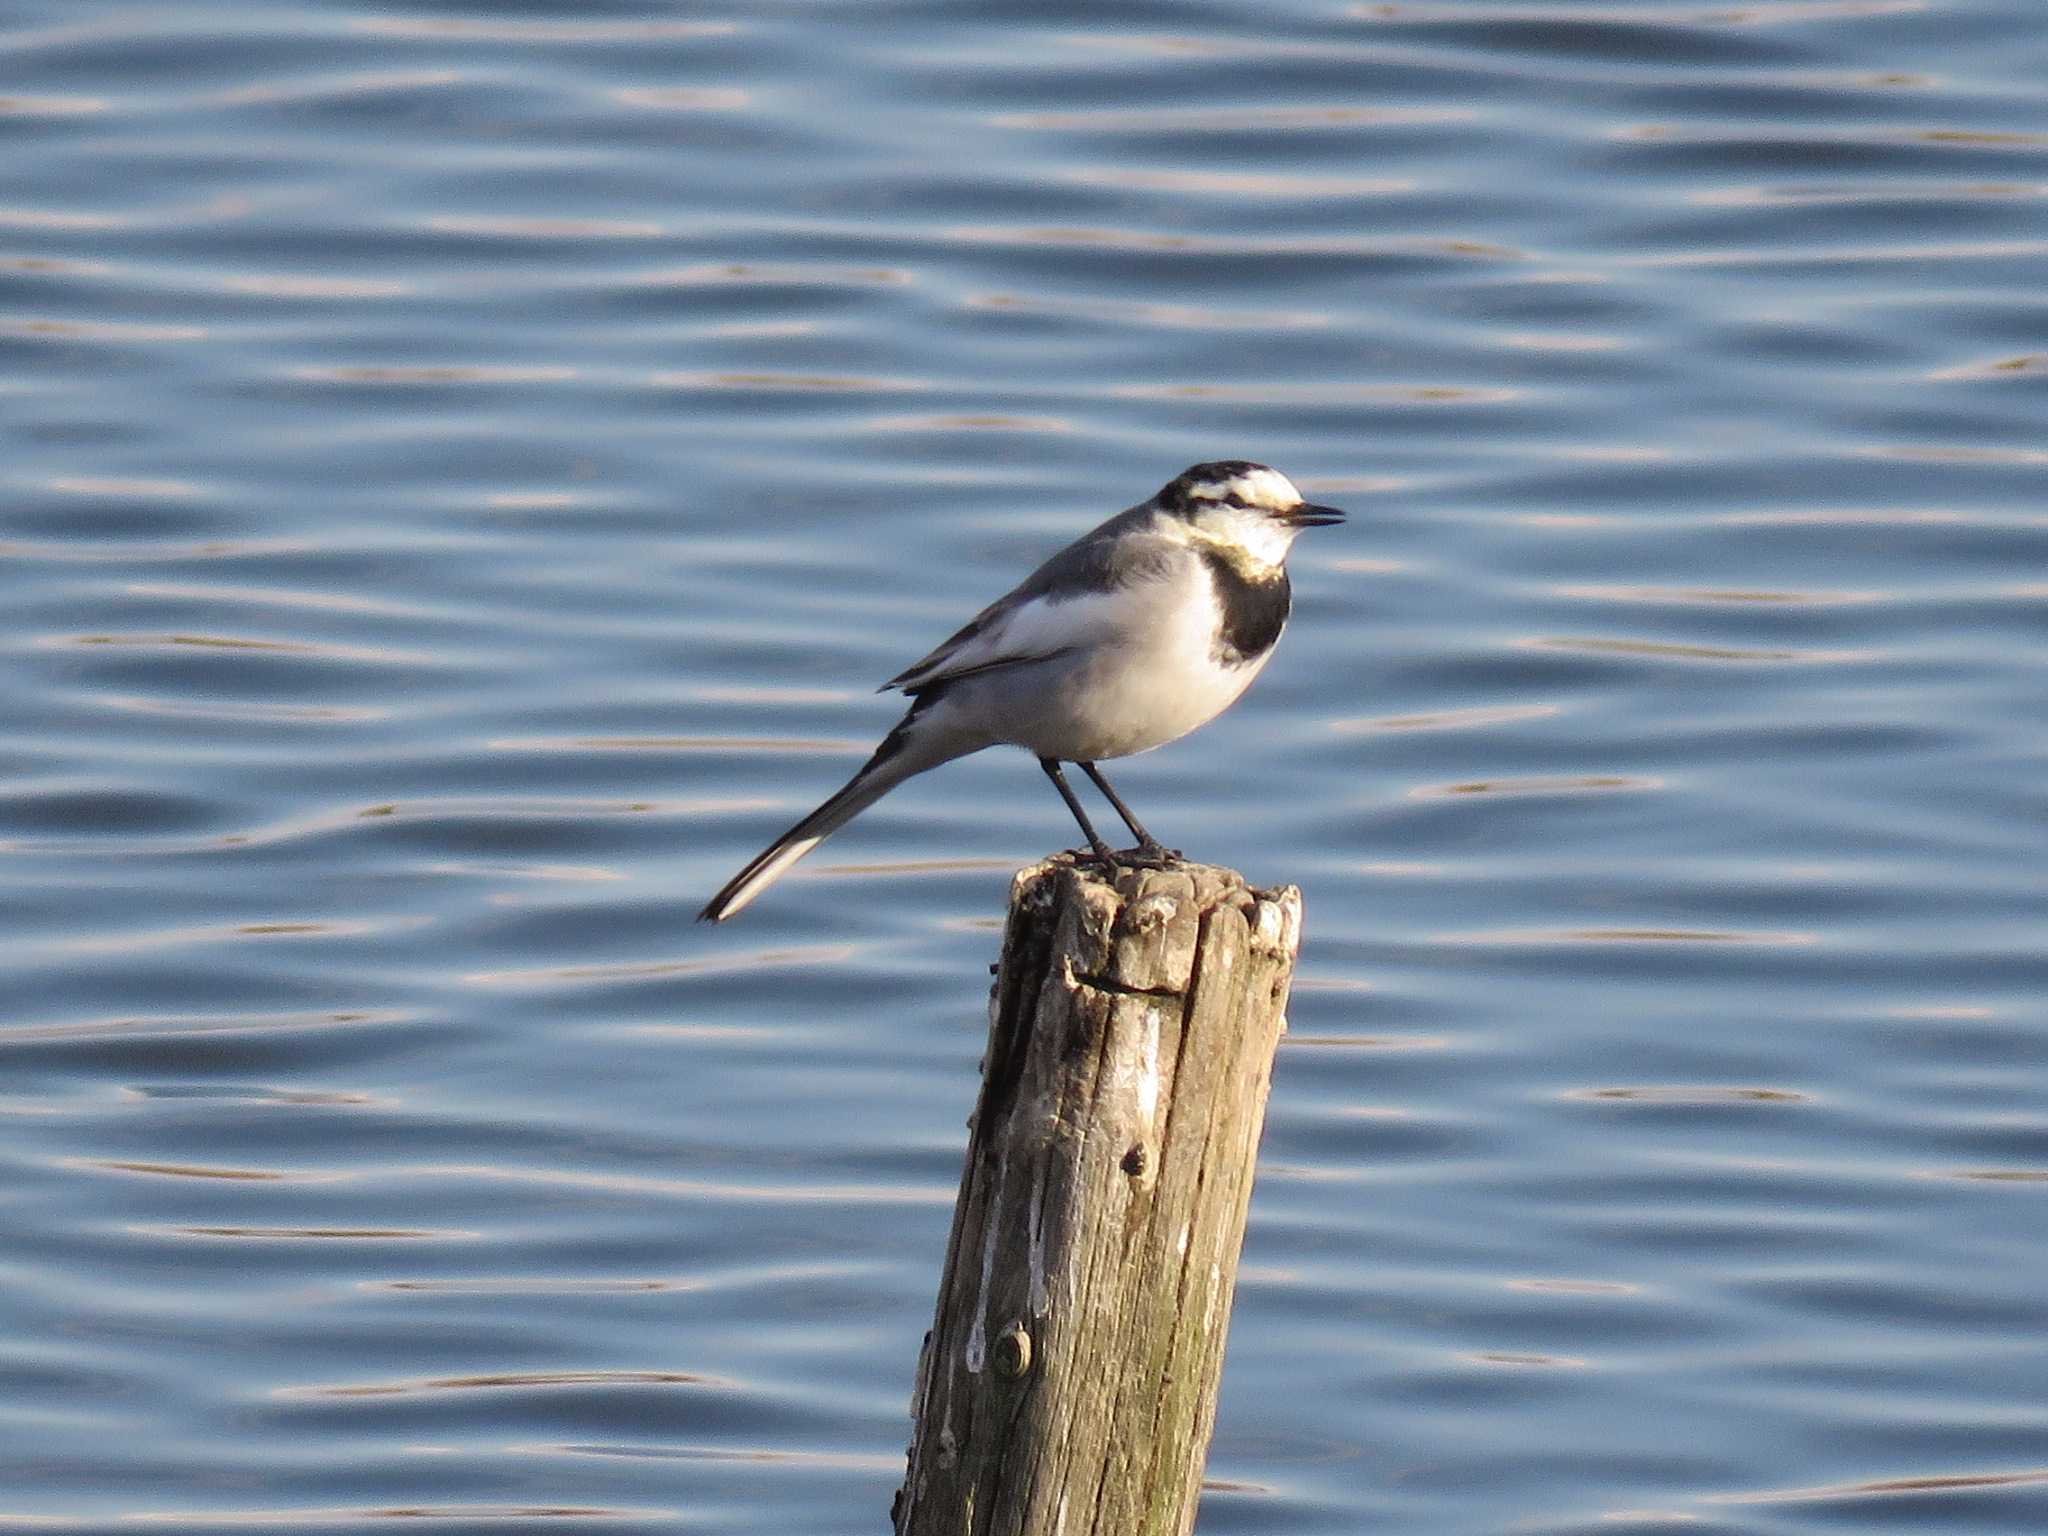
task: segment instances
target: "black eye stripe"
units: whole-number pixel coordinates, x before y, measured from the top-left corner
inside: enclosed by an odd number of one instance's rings
[[[1227,460],[1195,464],[1164,486],[1155,500],[1161,505],[1184,516],[1193,516],[1208,508],[1220,508],[1251,515],[1277,516],[1282,513],[1265,500],[1248,500],[1246,495],[1270,491],[1279,495],[1286,481],[1276,470],[1253,461]],[[1262,477],[1272,477],[1270,487]]]

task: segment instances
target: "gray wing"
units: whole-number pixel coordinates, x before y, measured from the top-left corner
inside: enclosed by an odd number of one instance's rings
[[[1179,546],[1146,531],[1155,514],[1147,504],[1124,511],[1053,555],[1013,590],[998,599],[923,658],[884,684],[882,690],[899,689],[914,695],[976,673],[1049,658],[1087,644],[1113,630],[1117,606],[1107,600],[1119,589],[1166,574]]]

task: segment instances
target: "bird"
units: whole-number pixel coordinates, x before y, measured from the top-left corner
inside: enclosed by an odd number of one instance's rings
[[[1229,459],[1195,464],[1157,491],[1069,544],[926,655],[881,686],[907,695],[910,708],[850,781],[753,858],[701,909],[699,921],[731,919],[840,827],[906,780],[952,760],[1004,743],[1033,753],[1081,828],[1090,860],[1109,866],[1166,867],[1180,857],[1148,833],[1099,770],[1097,762],[1146,752],[1193,732],[1235,702],[1270,659],[1290,612],[1291,592],[1285,560],[1303,529],[1343,523],[1343,511],[1307,502],[1287,476],[1261,463]],[[1100,838],[1063,771],[1064,762],[1080,767],[1138,842],[1120,854]]]

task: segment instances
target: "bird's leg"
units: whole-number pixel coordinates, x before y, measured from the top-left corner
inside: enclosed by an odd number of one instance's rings
[[[1039,762],[1079,825],[1091,848],[1093,857],[1106,865],[1114,865],[1117,861],[1116,856],[1095,830],[1065,777],[1059,761],[1050,757],[1040,757]]]
[[[1092,761],[1080,761],[1078,765],[1108,800],[1139,843],[1132,852],[1136,859],[1125,858],[1121,863],[1155,864],[1163,868],[1182,859],[1179,851],[1163,847],[1139,822]]]

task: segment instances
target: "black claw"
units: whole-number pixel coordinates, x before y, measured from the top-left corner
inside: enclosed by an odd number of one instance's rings
[[[1074,864],[1108,871],[1125,870],[1162,870],[1177,867],[1185,861],[1182,851],[1154,844],[1115,850],[1102,843],[1090,848],[1072,848],[1067,854]]]
[[[1114,856],[1116,863],[1121,867],[1143,869],[1167,869],[1177,865],[1183,861],[1182,852],[1153,843],[1144,843],[1129,849],[1117,851]]]

